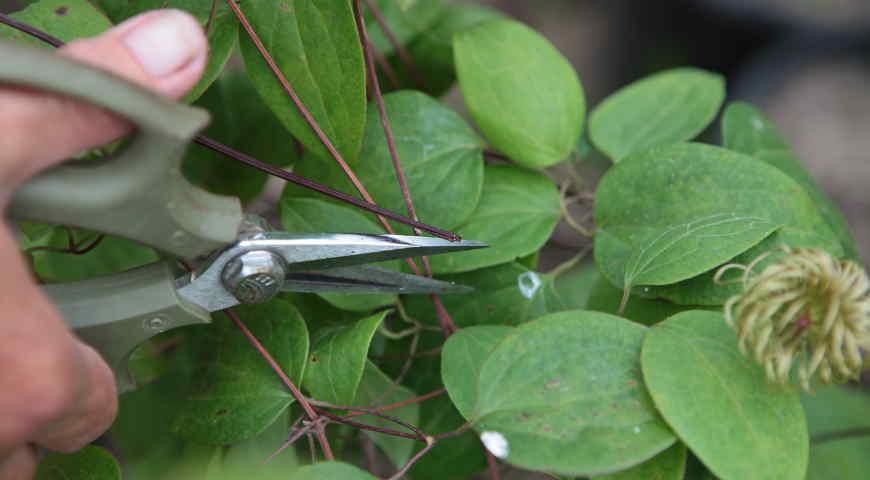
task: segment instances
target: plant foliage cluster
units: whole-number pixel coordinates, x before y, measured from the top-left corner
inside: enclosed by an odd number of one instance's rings
[[[370,0],[362,3],[396,149],[419,219],[492,247],[430,259],[435,276],[475,287],[471,295],[442,298],[445,315],[423,296],[285,295],[266,304],[234,309],[238,320],[217,313],[213,324],[169,332],[135,352],[130,365],[143,387],[122,397],[120,415],[107,440],[123,462],[126,478],[234,479],[257,478],[366,480],[374,475],[352,465],[367,465],[384,476],[400,471],[414,480],[468,478],[497,462],[567,478],[652,479],[742,479],[866,478],[868,442],[859,438],[810,444],[811,437],[869,427],[867,397],[839,386],[801,397],[795,388],[767,383],[763,369],[742,355],[720,309],[741,285],[712,281],[717,268],[732,261],[745,264],[780,245],[818,248],[840,258],[858,259],[842,215],[817,186],[770,122],[752,106],[734,102],[723,109],[720,135],[708,131],[724,106],[725,82],[719,75],[692,68],[673,69],[640,80],[614,93],[587,114],[582,85],[573,68],[542,35],[490,8],[431,0]],[[349,194],[355,188],[302,117],[227,3],[209,0],[38,0],[11,16],[66,41],[95,34],[144,10],[169,6],[193,13],[207,29],[211,52],[206,75],[186,100],[212,112],[207,134],[243,152]],[[355,17],[351,0],[242,0],[238,6],[308,110],[377,204],[398,212],[406,209],[377,106]],[[138,266],[158,259],[158,253],[121,238],[105,238],[85,255],[69,255],[67,246],[84,244],[93,234],[59,227],[23,225],[22,247],[30,253],[35,273],[44,282],[70,281]],[[277,210],[281,229],[296,232],[384,232],[374,216],[290,184],[281,195]],[[266,175],[192,145],[184,163],[184,175],[201,186],[251,202],[265,189]],[[580,256],[549,273],[536,272],[537,256],[573,200],[594,215],[594,226],[569,218],[580,235],[591,237],[593,263]],[[116,461],[98,447],[69,456],[47,456],[39,478],[120,479]],[[597,186],[576,182],[558,187],[542,169],[600,154],[613,163]],[[316,412],[311,418],[237,327],[246,325]],[[457,80],[470,120],[438,100]],[[30,43],[21,32],[0,26],[0,34]],[[722,142],[691,143],[705,132]],[[330,454],[313,440],[323,429]],[[263,463],[289,439],[298,440]]]

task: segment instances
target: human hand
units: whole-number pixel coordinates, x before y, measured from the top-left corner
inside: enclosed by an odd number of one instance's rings
[[[37,466],[34,446],[64,452],[76,451],[97,437],[111,425],[117,411],[115,383],[111,370],[94,350],[77,339],[35,283],[19,252],[14,235],[8,228],[0,227],[0,415],[0,478],[7,480],[31,479]],[[108,143],[129,131],[129,124],[103,110],[55,95],[25,88],[0,86],[0,201],[4,207],[16,187],[37,173],[85,149]],[[58,54],[107,70],[168,97],[177,99],[193,87],[202,74],[207,58],[207,41],[198,23],[189,14],[174,10],[160,10],[137,16],[97,37],[74,41],[58,50]]]

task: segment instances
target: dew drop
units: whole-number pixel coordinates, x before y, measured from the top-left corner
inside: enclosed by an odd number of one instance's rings
[[[540,288],[542,284],[540,277],[536,272],[528,272],[521,274],[518,278],[518,288],[523,296],[528,299],[532,299]]]
[[[491,454],[500,459],[505,459],[509,453],[509,444],[506,438],[500,432],[485,431],[480,434],[481,441]]]

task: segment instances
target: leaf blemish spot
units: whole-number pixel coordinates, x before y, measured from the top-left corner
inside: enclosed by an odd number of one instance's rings
[[[546,383],[545,386],[546,389],[549,390],[555,389],[561,385],[561,382],[559,378],[555,378]]]
[[[68,11],[68,7],[64,6],[60,6],[54,11],[56,14],[61,16],[66,15]]]

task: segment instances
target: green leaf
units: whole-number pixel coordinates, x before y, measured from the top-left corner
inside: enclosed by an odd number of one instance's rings
[[[287,187],[282,195],[279,205],[282,225],[285,230],[296,233],[356,233],[379,234],[383,233],[382,228],[375,222],[374,217],[350,206],[340,205],[321,198],[292,196],[297,190],[293,187]],[[349,294],[321,293],[317,294],[339,309],[360,312],[367,312],[377,308],[395,303],[397,296],[389,294]],[[379,267],[395,270],[399,269],[397,261],[379,263]]]
[[[723,146],[734,151],[750,155],[755,155],[764,151],[772,150],[777,151],[789,151],[790,147],[772,122],[756,108],[744,102],[733,102],[728,105],[722,116],[722,134]]]
[[[756,245],[778,228],[781,241],[797,246],[811,242],[824,245],[833,251],[839,251],[839,243],[802,187],[776,169],[743,155],[719,148],[700,144],[682,144],[650,150],[623,160],[602,178],[596,194],[596,219],[595,258],[603,274],[615,285],[626,288],[638,285],[668,285],[700,275]]]
[[[204,133],[239,151],[276,166],[285,166],[294,162],[298,155],[293,141],[272,113],[257,96],[243,71],[229,72],[214,84],[196,104],[210,111],[212,121]],[[267,181],[266,174],[194,143],[183,160],[182,170],[186,178],[211,192],[239,197],[243,202],[248,202],[260,194]]]
[[[681,305],[662,300],[639,298],[631,298],[626,305],[624,310],[620,316],[645,325],[653,325],[662,321],[669,317],[678,313],[695,307]],[[623,292],[613,286],[603,277],[599,277],[592,288],[586,308],[592,310],[616,315],[619,310]]]
[[[639,465],[628,470],[613,474],[594,478],[594,480],[683,480],[686,468],[687,451],[685,445],[679,442],[651,459]]]
[[[590,115],[589,130],[592,144],[616,163],[632,153],[646,150],[651,147],[671,144],[690,140],[702,132],[714,119],[721,106],[725,96],[725,82],[722,76],[694,68],[680,68],[659,73],[640,80],[616,92],[602,102]]]
[[[477,473],[485,470],[487,464],[479,439],[473,431],[469,430],[459,436],[438,442],[410,471],[410,476],[415,480],[465,480]],[[447,396],[442,396],[427,401],[421,404],[421,420],[419,426],[424,432],[433,435],[454,431],[465,424],[465,420],[457,411]]]
[[[494,147],[522,166],[533,168],[542,168],[565,160],[574,149],[580,136],[585,115],[585,101],[582,87],[574,69],[549,41],[523,24],[510,20],[494,20],[458,34],[454,37],[456,67],[465,102],[474,120]]]
[[[530,279],[537,275],[517,263],[510,263],[462,274],[441,276],[437,279],[471,287],[475,290],[466,295],[447,295],[442,297],[442,302],[458,327],[463,328],[476,325],[515,325],[523,322],[527,317],[527,311],[535,293],[531,284],[537,281]],[[402,297],[409,315],[418,320],[431,325],[438,325],[438,320],[429,298],[420,295]]]
[[[405,91],[389,94],[384,97],[387,113],[392,125],[400,160],[418,216],[425,222],[447,229],[453,228],[467,220],[478,204],[483,186],[482,141],[459,115],[430,97],[418,92]],[[372,108],[369,114],[365,140],[360,163],[352,168],[378,205],[396,212],[407,212],[387,147],[383,130],[376,110]],[[295,171],[299,174],[341,191],[357,193],[335,162],[306,156]],[[311,192],[288,186],[284,196],[313,196]],[[319,224],[330,220],[320,219]]]
[[[160,257],[154,250],[129,240],[106,235],[97,247],[85,254],[77,255],[45,250],[36,250],[32,252],[33,268],[38,278],[45,282],[70,282],[119,272],[157,261]],[[55,228],[50,236],[45,238],[43,245],[66,250],[69,245],[68,229]],[[97,238],[97,234],[77,229],[72,229],[74,239],[85,247]]]
[[[90,2],[86,0],[40,0],[24,9],[9,15],[13,18],[48,33],[64,42],[68,42],[78,38],[91,37],[99,34],[112,27],[109,19]],[[46,44],[6,25],[0,25],[0,38],[6,38],[47,47]]]
[[[486,21],[503,18],[503,14],[498,11],[488,7],[470,4],[447,4],[432,27],[419,34],[408,46],[408,52],[414,60],[419,74],[425,81],[424,87],[426,91],[438,95],[444,93],[452,86],[456,79],[456,71],[454,60],[453,37],[457,34],[468,30]],[[392,62],[401,65],[400,60]]]
[[[88,445],[79,451],[71,454],[49,453],[40,462],[36,475],[35,480],[121,480],[120,466],[113,456],[103,448]]]
[[[865,479],[870,468],[870,458],[867,454],[870,449],[870,440],[867,436],[832,440],[829,434],[870,428],[870,396],[859,390],[846,387],[833,386],[821,388],[815,392],[802,394],[801,399],[807,417],[808,427],[814,442],[810,448],[808,480],[824,480],[828,479],[847,480]]]
[[[249,0],[239,4],[249,21],[291,86],[330,140],[348,163],[355,161],[359,153],[365,124],[365,72],[362,54],[350,1],[334,1],[300,0],[290,3],[267,0]],[[259,94],[288,130],[308,149],[325,158],[329,154],[305,121],[247,35],[242,35],[241,48],[248,74]]]
[[[220,445],[235,443],[255,436],[272,424],[293,401],[291,394],[260,355],[248,342],[242,333],[225,315],[218,315],[209,330],[199,347],[201,358],[197,361],[198,369],[195,373],[186,400],[179,406],[179,413],[174,423],[174,430],[185,438],[205,444]],[[303,318],[290,303],[276,298],[266,304],[242,306],[233,308],[255,336],[271,354],[291,380],[298,384],[302,378],[308,353],[308,333]]]
[[[335,462],[321,462],[316,464],[300,468],[287,477],[287,480],[378,480],[368,473],[348,464]]]
[[[316,342],[311,354],[303,383],[315,399],[339,405],[348,405],[352,403],[363,375],[366,359],[373,336],[389,312],[383,311],[358,321],[350,326],[330,332]]]
[[[734,334],[726,324],[721,313],[691,311],[681,313],[650,329],[644,342],[641,360],[645,380],[658,410],[680,438],[716,476],[726,479],[803,479],[807,467],[808,437],[804,416],[796,390],[766,383],[764,370],[739,352]]]
[[[463,238],[488,243],[490,248],[432,257],[431,261],[433,270],[437,273],[460,273],[509,262],[537,251],[546,243],[560,218],[559,197],[557,189],[547,177],[540,173],[505,165],[486,166],[483,191],[479,204],[467,221],[457,229]]]
[[[481,365],[477,386],[478,397],[472,418],[477,421],[475,429],[503,439],[506,443],[501,455],[505,461],[522,468],[549,471],[566,475],[598,475],[623,470],[648,460],[674,443],[675,439],[656,412],[642,382],[639,361],[641,343],[647,328],[611,315],[579,310],[549,315],[518,327],[498,344]]]
[[[396,383],[369,361],[366,365],[353,404],[369,406],[389,405],[412,399],[418,396],[411,390]],[[416,441],[373,432],[366,432],[372,440],[385,454],[396,468],[400,468],[409,460],[415,449]],[[420,416],[420,405],[415,403],[396,409],[390,410],[387,414],[413,425],[419,424]],[[355,420],[365,424],[383,428],[395,429],[399,428],[396,423],[374,416],[362,416]]]
[[[287,448],[274,458],[270,458],[286,441],[291,423],[288,417],[289,412],[285,411],[278,420],[256,437],[227,447],[222,447],[217,458],[213,459],[204,480],[278,480],[286,477],[288,471],[292,471],[299,467],[300,462],[293,448]]]
[[[492,325],[471,327],[460,330],[449,338],[443,347],[441,359],[441,371],[444,385],[455,407],[465,418],[470,419],[474,418],[474,409],[477,402],[478,386],[478,375],[483,362],[496,345],[509,335],[513,331],[513,327]]]
[[[755,156],[756,158],[777,168],[803,186],[815,203],[832,230],[836,233],[849,259],[861,261],[848,226],[842,212],[836,207],[803,166],[800,161],[790,149],[770,120],[759,110],[745,103],[737,102],[730,104],[723,115],[722,132],[724,146],[730,149]]]
[[[405,45],[422,32],[431,26],[438,18],[444,8],[443,0],[375,0],[374,3],[381,13],[395,38],[400,45]],[[373,18],[367,8],[362,8],[366,16],[367,29],[371,41],[377,50],[384,55],[389,55],[396,49],[393,44]]]
[[[114,23],[120,23],[132,17],[152,10],[169,8],[183,10],[194,16],[203,28],[207,28],[207,35],[209,46],[208,61],[201,79],[183,99],[187,102],[191,102],[200,97],[221,74],[235,47],[238,34],[238,22],[228,5],[223,2],[219,2],[212,18],[212,12],[213,0],[91,0],[104,10]]]

